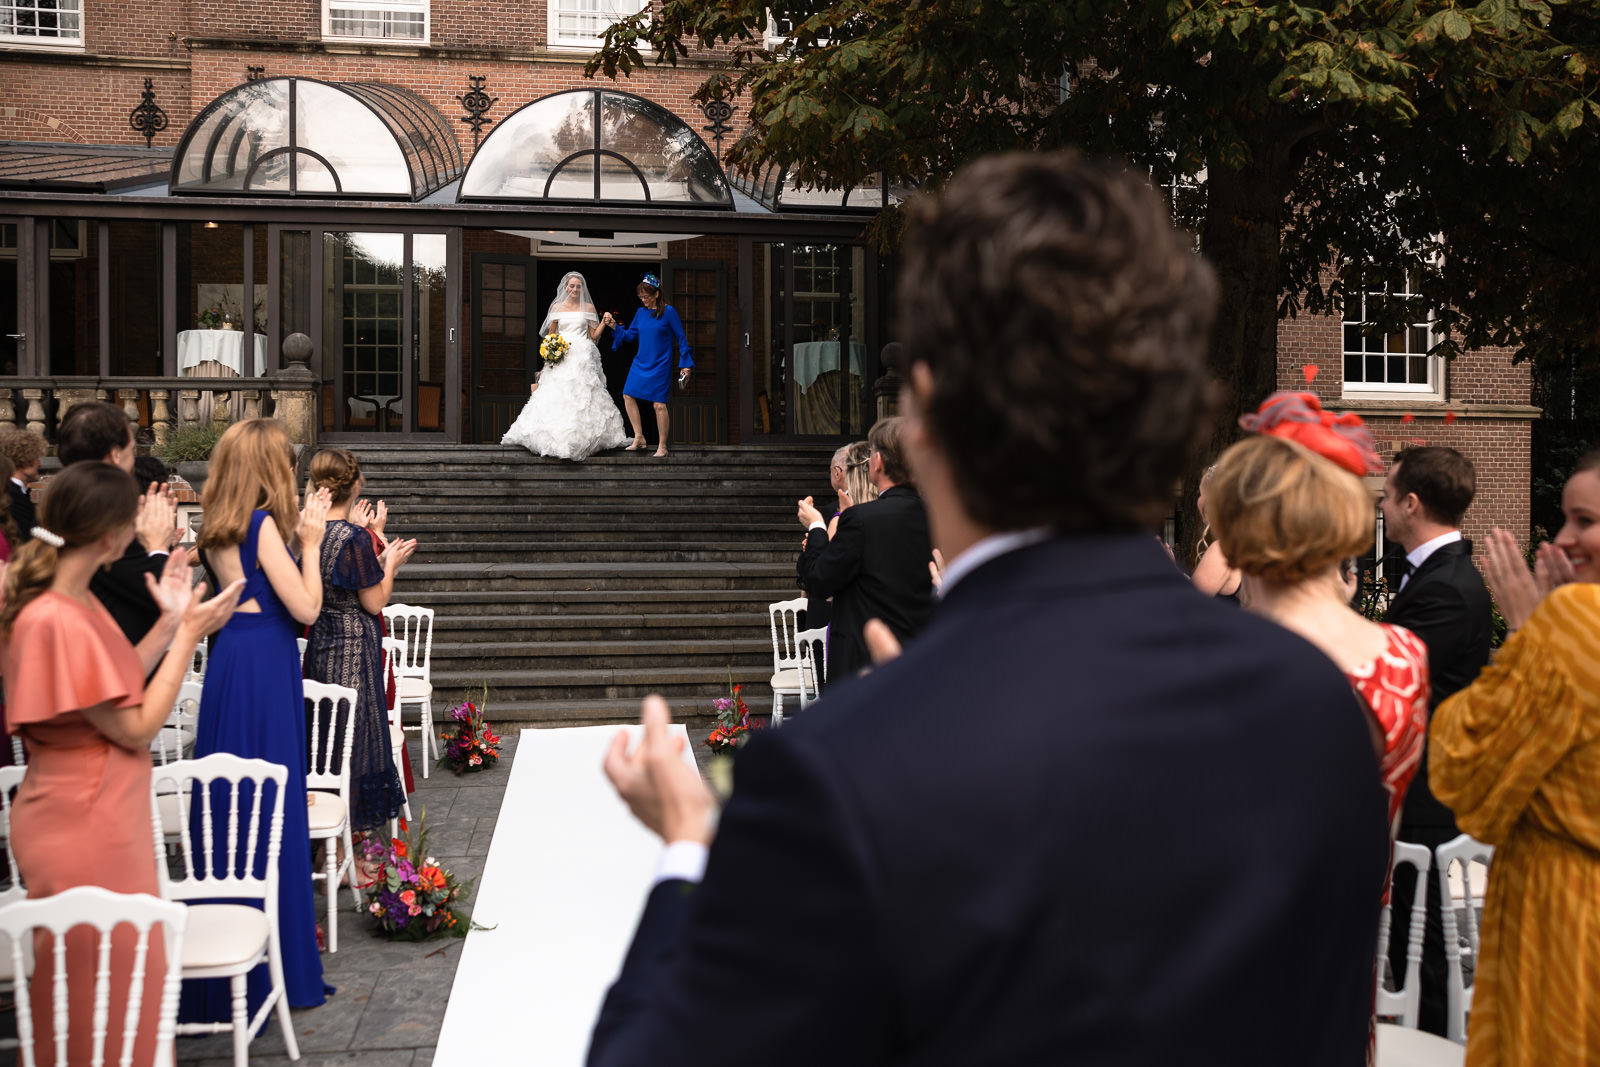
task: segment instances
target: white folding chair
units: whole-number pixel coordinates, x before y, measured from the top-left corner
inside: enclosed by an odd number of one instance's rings
[[[69,1032],[89,1032],[93,1035],[92,1063],[130,1063],[142,1013],[147,959],[154,929],[160,924],[167,957],[156,1032],[155,1063],[171,1062],[180,987],[180,972],[187,915],[184,906],[145,894],[120,894],[97,886],[74,887],[49,897],[16,901],[0,909],[0,937],[9,941],[9,971],[16,975],[28,974],[34,930],[48,930],[52,936],[51,1034],[35,1034],[29,981],[15,981],[13,991],[18,1039],[23,1067],[34,1067],[36,1045],[53,1045],[56,1064],[67,1063]],[[66,932],[85,925],[99,932],[92,1000],[69,1002]],[[124,925],[131,925],[138,937],[131,974],[112,975],[109,966],[113,930]],[[126,981],[126,1011],[122,1020],[120,1050],[108,1049],[108,1014],[113,981]]]
[[[802,665],[796,639],[798,628],[797,612],[806,609],[807,601],[804,597],[768,604],[774,655],[774,670],[770,683],[773,694],[772,725],[780,725],[783,718],[782,703],[785,696],[803,697],[801,675]]]
[[[21,784],[28,769],[24,766],[0,766],[0,836],[5,848],[10,887],[20,886],[22,883],[11,845],[10,822],[12,795]]]
[[[1394,1018],[1400,1026],[1413,1029],[1418,1026],[1421,987],[1420,982],[1423,937],[1427,903],[1427,880],[1432,864],[1432,855],[1426,847],[1397,841],[1393,847],[1391,873],[1402,864],[1412,865],[1416,872],[1416,888],[1410,914],[1404,982],[1393,992],[1386,989],[1382,977],[1389,972],[1389,946],[1391,922],[1391,907],[1387,900],[1381,910],[1377,954],[1380,980],[1376,994],[1375,1013],[1379,1018]]]
[[[404,789],[404,758],[405,734],[400,715],[398,696],[398,675],[396,675],[396,700],[386,707],[391,753],[396,773]],[[384,657],[384,675],[386,686],[389,675],[396,667],[404,653],[405,643],[392,637],[383,637],[382,642]],[[412,820],[409,798],[405,796],[402,809],[408,822]],[[391,828],[391,837],[397,836],[396,828]]]
[[[298,654],[302,663],[304,661],[306,650],[308,646],[308,638],[301,637],[297,639]]]
[[[229,977],[232,997],[232,1021],[225,1023],[190,1023],[178,1025],[179,1034],[231,1032],[235,1067],[248,1067],[248,1044],[275,1009],[288,1058],[298,1060],[299,1052],[287,1001],[278,923],[279,867],[287,770],[282,765],[220,753],[152,769],[152,829],[163,898],[181,901],[204,900],[208,903],[189,904],[187,933],[183,946],[183,979]],[[184,878],[173,880],[167,866],[159,810],[154,801],[161,790],[176,797],[181,826],[189,830],[194,805],[198,804],[198,833],[179,834]],[[247,974],[265,960],[272,986],[253,1019],[247,1009]],[[218,871],[216,844],[225,844],[223,869]],[[260,908],[244,903],[214,903],[217,899],[260,902]],[[273,783],[271,800],[263,801],[264,784]],[[247,798],[240,785],[252,784]]]
[[[186,673],[185,682],[190,681],[203,683],[208,663],[209,637],[204,637],[198,643],[189,669]]]
[[[802,709],[819,698],[821,688],[826,682],[826,661],[828,632],[826,628],[813,628],[795,634],[795,641],[799,649],[801,665],[799,679],[801,684],[800,705]]]
[[[437,739],[434,735],[431,711],[431,645],[434,616],[434,609],[402,604],[390,604],[382,610],[390,636],[403,644],[396,665],[396,704],[402,716],[406,705],[417,705],[420,715],[420,728],[423,740],[422,767],[424,779],[429,777],[431,759],[437,761],[439,752]]]
[[[353,750],[358,693],[356,689],[307,680],[303,682],[304,700],[309,704],[308,725],[309,745],[307,783],[310,800],[308,818],[311,841],[324,841],[325,865],[323,872],[312,872],[313,880],[324,880],[327,899],[328,952],[338,952],[338,888],[340,879],[351,872],[355,861],[350,822],[351,784],[350,766]],[[349,883],[357,908],[362,903],[360,890],[352,876]],[[344,858],[337,858],[342,842]]]
[[[11,744],[14,764],[19,765],[25,765],[27,762],[27,754],[23,743],[20,737],[12,735]]]
[[[1463,834],[1435,849],[1437,874],[1441,896],[1443,934],[1447,973],[1447,1037],[1464,1045],[1474,989],[1465,984],[1462,949],[1467,948],[1475,967],[1479,957],[1479,928],[1477,912],[1483,898],[1494,848]],[[1465,912],[1465,938],[1461,936],[1457,923],[1457,908]],[[1459,874],[1452,872],[1453,865],[1459,865]],[[1475,891],[1473,883],[1475,875],[1479,881]]]
[[[186,681],[180,685],[179,693],[167,721],[149,745],[155,765],[164,765],[179,759],[189,758],[193,754],[202,687],[200,683]]]

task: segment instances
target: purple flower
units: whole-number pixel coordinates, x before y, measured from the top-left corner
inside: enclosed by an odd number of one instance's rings
[[[466,721],[470,718],[471,708],[470,704],[463,704],[452,708],[449,714],[451,719],[455,721]]]

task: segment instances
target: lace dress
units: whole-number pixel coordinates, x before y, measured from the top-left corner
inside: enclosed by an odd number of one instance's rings
[[[570,346],[562,361],[545,368],[539,380],[539,386],[502,439],[502,444],[520,445],[539,455],[579,461],[603,450],[618,448],[630,442],[620,413],[607,390],[599,351],[588,335],[590,316],[580,311],[558,315],[559,330]]]

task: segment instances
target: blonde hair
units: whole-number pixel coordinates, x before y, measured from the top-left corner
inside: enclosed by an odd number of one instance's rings
[[[40,526],[63,541],[60,549],[38,537],[22,545],[14,554],[4,580],[5,604],[0,613],[0,632],[9,638],[13,624],[23,609],[51,586],[56,573],[60,551],[81,548],[113,530],[132,525],[137,515],[140,493],[132,476],[107,463],[89,462],[71,465],[49,480],[39,511]]]
[[[262,509],[269,511],[286,543],[291,543],[298,525],[299,512],[295,483],[293,450],[284,427],[274,419],[258,418],[235,423],[221,437],[213,451],[210,463],[211,473],[201,497],[204,523],[197,547],[208,550],[241,544],[249,531],[253,510]]]
[[[1278,583],[1296,583],[1323,571],[1343,558],[1358,554],[1373,542],[1374,498],[1354,475],[1300,445],[1273,436],[1252,436],[1225,451],[1207,485],[1207,514],[1230,565],[1250,575]]]
[[[313,457],[308,471],[312,489],[328,488],[332,504],[339,505],[349,500],[362,480],[362,474],[359,463],[354,453],[349,450],[340,448],[329,448],[318,451]]]
[[[853,505],[876,500],[879,491],[870,481],[868,472],[872,446],[867,441],[858,441],[847,446],[845,463],[846,477],[846,487]]]

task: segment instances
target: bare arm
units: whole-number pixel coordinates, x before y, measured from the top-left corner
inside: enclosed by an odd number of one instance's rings
[[[320,554],[328,505],[328,492],[324,489],[310,496],[302,512],[298,531],[302,555],[298,572],[274,520],[269,516],[262,522],[258,542],[258,560],[276,594],[296,621],[309,625],[320,616],[323,594],[320,570]]]
[[[358,596],[362,608],[370,614],[377,615],[389,602],[395,577],[399,570],[415,551],[417,542],[413,540],[396,540],[388,545],[380,557],[384,570],[384,577],[380,583],[359,590]]]

